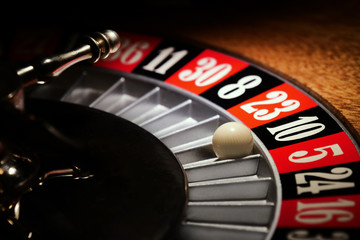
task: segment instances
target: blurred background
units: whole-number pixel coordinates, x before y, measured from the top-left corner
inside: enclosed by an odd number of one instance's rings
[[[0,34],[2,41],[0,52],[6,52],[15,46],[11,39],[17,29],[22,31],[30,26],[40,26],[44,29],[66,29],[66,31],[86,31],[95,29],[112,28],[117,30],[172,37],[188,41],[194,44],[206,45],[248,59],[302,85],[306,90],[322,96],[325,104],[330,104],[354,126],[356,132],[360,134],[360,122],[357,118],[360,114],[360,44],[360,1],[352,0],[309,0],[295,1],[275,0],[271,1],[261,0],[246,1],[220,0],[211,1],[207,0],[156,0],[96,1],[52,1],[37,3],[33,1],[24,3],[8,2],[2,3],[2,11],[0,23],[1,29]]]

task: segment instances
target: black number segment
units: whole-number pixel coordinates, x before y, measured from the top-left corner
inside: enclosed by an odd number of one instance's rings
[[[337,123],[327,112],[320,107],[315,107],[301,112],[252,129],[252,130],[262,141],[269,150],[290,145],[308,140],[318,138],[343,131]]]
[[[190,61],[204,50],[204,49],[184,44],[171,41],[165,41],[160,44],[135,68],[133,72],[142,75],[151,77],[160,80],[165,80],[168,78],[183,66]]]
[[[311,169],[297,172],[293,172],[280,175],[283,189],[283,200],[294,199],[299,199],[315,197],[319,197],[343,195],[356,194],[360,193],[360,184],[359,180],[360,172],[360,162],[356,162],[345,164]]]
[[[360,235],[360,229],[352,229],[346,228],[348,229],[324,228],[286,228],[280,227],[282,228],[277,228],[272,239],[295,240],[357,240]]]
[[[201,94],[201,96],[210,100],[225,109],[228,109],[236,105],[261,93],[279,85],[283,83],[282,81],[275,77],[253,66],[249,66],[225,80],[221,82],[215,86]]]

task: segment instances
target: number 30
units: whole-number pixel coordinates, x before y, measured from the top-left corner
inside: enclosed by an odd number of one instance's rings
[[[225,63],[217,65],[217,59],[210,57],[206,57],[197,61],[197,66],[194,71],[190,69],[186,69],[180,72],[178,76],[180,80],[187,82],[191,81],[195,81],[195,85],[199,87],[206,86],[212,84],[216,82],[222,78],[231,71],[232,67],[230,64]]]

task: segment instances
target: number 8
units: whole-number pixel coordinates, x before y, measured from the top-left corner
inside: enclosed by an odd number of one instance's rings
[[[219,97],[223,99],[232,99],[241,96],[245,91],[247,89],[253,88],[259,85],[262,81],[261,77],[260,77],[256,75],[250,75],[244,77],[240,79],[237,83],[229,84],[219,89],[218,94]]]

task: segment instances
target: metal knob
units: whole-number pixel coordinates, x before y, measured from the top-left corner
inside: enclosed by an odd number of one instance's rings
[[[97,32],[92,35],[88,36],[88,39],[92,41],[95,45],[92,46],[93,50],[93,55],[91,59],[92,62],[96,62],[100,59],[104,59],[108,57],[111,53],[115,53],[120,47],[120,41],[119,37],[117,33],[111,30],[107,30],[103,32]]]
[[[17,75],[22,79],[24,86],[37,82],[39,78],[47,76],[59,76],[63,71],[77,63],[82,61],[87,60],[93,63],[97,62],[100,59],[105,59],[112,53],[116,52],[120,46],[120,39],[117,33],[111,30],[106,30],[102,32],[96,32],[83,38],[81,45],[74,50],[61,54],[44,57],[39,60],[34,61],[29,65],[17,70]],[[44,83],[43,78],[40,83]]]
[[[102,32],[96,32],[82,38],[82,40],[75,49],[61,54],[46,56],[36,60],[31,61],[26,65],[17,69],[13,68],[6,63],[0,63],[0,109],[3,104],[14,106],[12,107],[23,110],[23,88],[36,83],[44,83],[50,79],[49,76],[58,76],[65,70],[77,63],[82,61],[87,60],[93,63],[106,58],[112,53],[116,52],[120,47],[120,39],[117,33],[111,30],[106,30]]]

